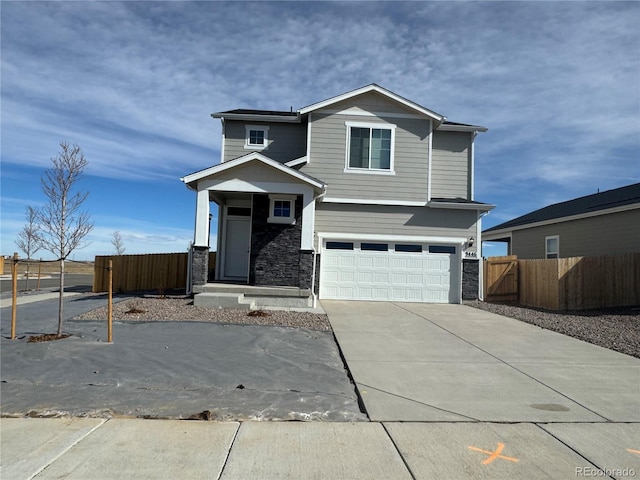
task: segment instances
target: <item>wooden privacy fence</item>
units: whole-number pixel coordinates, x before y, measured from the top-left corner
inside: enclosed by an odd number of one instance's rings
[[[185,288],[186,284],[188,267],[188,253],[167,253],[165,254],[127,255],[115,256],[95,256],[95,263],[93,292],[105,292],[108,288],[108,273],[107,269],[109,260],[113,260],[113,291],[118,292],[130,292],[135,291],[176,289]],[[209,271],[215,267],[216,252],[210,252],[209,257]]]
[[[579,310],[623,306],[640,305],[640,252],[619,255],[592,257],[580,257],[540,260],[517,260],[517,257],[492,257],[484,262],[485,285],[485,301],[513,301],[528,306],[553,310]],[[505,268],[506,259],[517,266],[516,273]]]

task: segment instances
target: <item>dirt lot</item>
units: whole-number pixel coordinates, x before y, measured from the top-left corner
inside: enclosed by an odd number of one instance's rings
[[[25,274],[27,270],[27,266],[29,266],[30,275],[35,277],[40,267],[41,274],[58,273],[60,268],[58,261],[52,261],[24,260],[20,260],[18,264],[18,272],[20,275]],[[67,260],[65,263],[65,272],[69,273],[88,274],[94,274],[94,261],[73,261]],[[11,275],[11,259],[5,257],[3,275]]]
[[[640,358],[640,306],[593,310],[561,312],[556,312],[510,305],[502,305],[477,301],[468,303],[468,305],[498,314],[513,318],[585,341],[597,345]]]

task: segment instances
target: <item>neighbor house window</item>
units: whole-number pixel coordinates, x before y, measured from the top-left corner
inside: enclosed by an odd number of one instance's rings
[[[270,203],[268,222],[269,223],[295,224],[295,205],[296,195],[269,195]]]
[[[245,125],[246,130],[245,149],[258,150],[262,150],[268,148],[268,131],[269,127],[265,126]]]
[[[545,239],[545,257],[548,259],[559,258],[559,236],[547,236]]]
[[[353,122],[346,122],[347,128],[347,170],[351,170],[374,173],[389,173],[393,172],[393,153],[395,125],[381,124],[364,124]]]

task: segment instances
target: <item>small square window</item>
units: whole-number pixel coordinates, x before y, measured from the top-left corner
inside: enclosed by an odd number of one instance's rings
[[[291,201],[287,200],[275,200],[274,202],[273,217],[290,217],[291,209]]]
[[[268,132],[269,128],[268,126],[250,125],[245,125],[246,133],[245,143],[244,148],[251,150],[264,150],[268,148]]]
[[[269,195],[270,202],[269,211],[268,223],[295,224],[295,205],[296,195]]]
[[[252,145],[257,145],[261,146],[264,145],[264,136],[265,132],[262,130],[250,130],[249,139],[249,144]]]

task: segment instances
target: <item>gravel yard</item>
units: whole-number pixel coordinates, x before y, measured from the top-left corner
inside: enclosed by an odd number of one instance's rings
[[[269,311],[254,311],[235,309],[221,309],[194,306],[191,298],[187,296],[168,296],[147,295],[121,301],[113,304],[113,321],[133,321],[137,322],[154,321],[194,321],[233,324],[262,325],[305,328],[313,330],[330,331],[331,327],[326,315],[303,312]],[[107,320],[107,307],[105,306],[73,318],[77,320]]]
[[[467,303],[467,305],[494,313],[513,318],[582,340],[600,346],[636,357],[640,358],[640,307],[625,307],[609,309],[566,312],[554,312],[518,306],[495,304],[476,301]]]
[[[467,305],[526,322],[594,344],[640,358],[640,307],[632,307],[574,312],[554,312],[517,306],[494,304],[476,301],[467,303]],[[136,322],[155,321],[193,321],[229,324],[263,325],[306,328],[311,330],[330,331],[331,326],[326,315],[302,312],[270,311],[256,311],[194,307],[192,298],[182,295],[174,295],[163,297],[156,295],[145,295],[118,302],[113,304],[113,318],[117,321],[132,321]],[[107,307],[105,306],[76,317],[75,320],[107,320]]]

